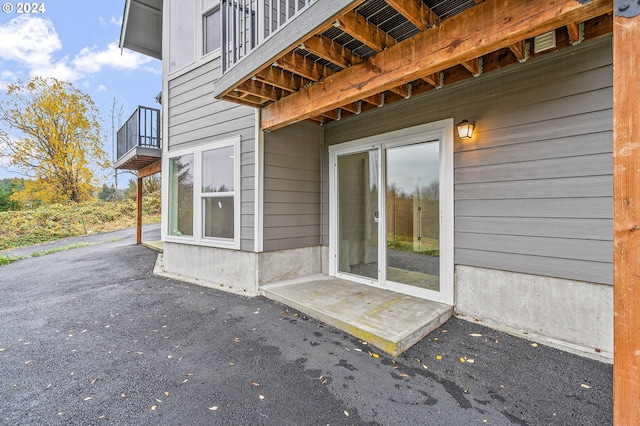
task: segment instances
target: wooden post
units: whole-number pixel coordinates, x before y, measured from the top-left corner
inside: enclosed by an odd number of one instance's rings
[[[142,198],[143,178],[138,176],[137,183],[137,203],[136,226],[136,243],[141,245],[142,241]]]
[[[635,2],[621,3],[615,2],[613,31],[613,146],[614,194],[614,375],[613,381],[614,425],[640,425],[640,195],[640,92],[638,84],[638,73],[640,69],[640,47],[636,45],[640,40],[640,17],[622,17],[617,14]]]

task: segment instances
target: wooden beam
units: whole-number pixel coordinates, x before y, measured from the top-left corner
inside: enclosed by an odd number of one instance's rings
[[[142,244],[142,212],[143,182],[143,178],[138,176],[137,183],[137,197],[136,220],[136,244]]]
[[[614,425],[640,425],[640,328],[640,138],[640,92],[636,80],[637,72],[640,67],[640,53],[635,45],[640,37],[640,15],[632,19],[614,15],[613,34],[613,145],[614,195],[613,200],[614,222],[614,348],[613,383]]]
[[[362,63],[353,66],[326,78],[322,85],[313,85],[265,107],[262,111],[261,128],[265,130],[274,130],[321,113],[401,85],[439,71],[490,53],[524,39],[565,25],[570,22],[582,21],[611,12],[613,7],[611,0],[594,0],[585,4],[577,0],[542,0],[534,2],[515,2],[508,0],[496,0],[482,3],[442,22],[436,31],[426,31],[395,45]]]
[[[419,29],[424,31],[424,30],[437,24],[439,17],[427,6],[426,6],[422,0],[386,0],[387,5],[388,4],[401,14]]]
[[[138,178],[142,178],[161,172],[161,167],[162,163],[161,159],[157,159],[159,160],[142,168],[137,171],[137,176]]]
[[[347,33],[359,41],[365,44],[374,50],[380,52],[396,44],[394,39],[376,26],[367,21],[363,16],[354,12],[349,12],[338,19],[334,25],[338,27],[343,31]]]

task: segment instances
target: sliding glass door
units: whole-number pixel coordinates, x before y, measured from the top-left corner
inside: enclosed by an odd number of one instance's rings
[[[375,143],[347,143],[330,149],[332,161],[330,198],[332,204],[330,230],[331,273],[339,277],[430,299],[453,303],[453,265],[452,242],[453,233],[452,190],[450,175],[452,171],[452,158],[443,158],[443,132],[432,135],[411,135],[407,137],[376,137]],[[443,176],[447,181],[445,186],[442,182]],[[444,264],[441,254],[446,255]],[[445,236],[443,245],[443,228]]]

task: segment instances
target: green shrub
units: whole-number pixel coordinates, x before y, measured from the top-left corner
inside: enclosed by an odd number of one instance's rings
[[[51,241],[65,237],[83,235],[92,232],[97,233],[135,226],[136,206],[134,201],[128,200],[117,202],[105,202],[95,201],[66,205],[57,204],[45,206],[32,210],[0,212],[0,251],[8,249]],[[159,206],[159,201],[150,200],[149,213],[143,215],[143,223],[159,222],[159,213],[153,213],[155,206]],[[148,198],[153,199],[151,194]]]

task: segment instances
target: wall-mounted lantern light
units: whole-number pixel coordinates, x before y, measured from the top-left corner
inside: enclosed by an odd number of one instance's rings
[[[472,137],[475,124],[465,119],[458,123],[456,125],[457,132],[460,139],[471,139]]]

